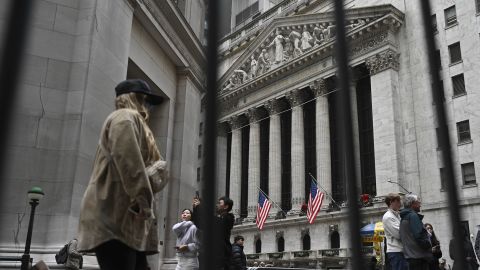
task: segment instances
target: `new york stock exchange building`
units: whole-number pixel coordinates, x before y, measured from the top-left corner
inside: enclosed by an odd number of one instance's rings
[[[245,237],[245,251],[250,264],[263,262],[285,267],[334,268],[348,268],[349,238],[347,219],[346,182],[344,175],[344,156],[338,154],[341,142],[336,133],[337,70],[335,59],[336,30],[333,3],[329,1],[261,1],[233,1],[231,22],[233,30],[222,38],[219,47],[221,76],[219,80],[218,99],[220,103],[218,158],[219,193],[225,192],[234,202],[233,212],[238,220],[231,236],[239,234]],[[419,1],[345,1],[346,36],[349,46],[349,63],[352,80],[350,87],[354,147],[359,201],[363,206],[361,210],[362,225],[380,221],[386,209],[383,199],[388,192],[417,193],[422,199],[422,211],[425,215],[424,221],[433,224],[445,257],[448,261],[448,243],[452,237],[444,188],[441,153],[437,140],[437,122],[428,71],[427,54],[434,53],[441,65],[442,91],[447,110],[454,165],[454,173],[459,187],[462,219],[470,232],[475,234],[479,223],[479,191],[476,182],[480,153],[474,146],[479,139],[479,97],[478,92],[480,64],[479,28],[479,0],[432,1],[432,19],[437,47],[437,52],[426,51]],[[308,199],[312,176],[318,181],[319,190],[326,192],[321,209],[314,223],[310,225],[301,210]],[[259,190],[264,191],[274,203],[262,231],[255,224]],[[366,245],[364,252],[369,255],[373,250]]]

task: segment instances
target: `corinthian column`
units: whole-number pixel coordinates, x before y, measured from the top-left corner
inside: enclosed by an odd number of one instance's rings
[[[231,148],[230,173],[230,191],[229,189],[230,198],[234,201],[233,208],[233,213],[236,217],[240,217],[240,210],[241,188],[241,162],[242,154],[241,156],[242,142],[241,130],[240,128],[243,124],[239,116],[235,116],[229,119],[229,123],[231,126],[232,133]]]
[[[326,82],[323,78],[314,82],[310,87],[313,92],[316,99],[316,155],[317,177],[318,184],[330,194],[332,193],[331,170],[331,161],[330,138],[329,113]],[[325,195],[323,205],[326,206],[330,203],[330,197]]]
[[[281,205],[281,193],[282,191],[281,180],[281,126],[280,117],[279,113],[284,110],[285,104],[278,100],[274,99],[275,100],[270,100],[265,103],[265,107],[270,114],[269,131],[269,180],[269,195],[270,199],[275,202],[270,212],[270,216],[275,216],[278,211],[280,211],[277,205]]]
[[[292,193],[292,209],[291,213],[295,214],[300,212],[301,206],[305,200],[305,158],[304,135],[304,127],[303,106],[301,105],[305,100],[305,95],[303,90],[294,90],[287,94],[287,98],[292,108],[291,131],[291,171]]]
[[[260,109],[249,109],[246,114],[250,122],[249,143],[248,173],[248,213],[247,220],[253,220],[256,215],[256,211],[258,200],[258,188],[260,184],[260,126],[258,121],[261,119],[262,115]]]

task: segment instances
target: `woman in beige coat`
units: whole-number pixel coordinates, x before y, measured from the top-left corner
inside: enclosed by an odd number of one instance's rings
[[[127,80],[122,82],[115,88],[117,96],[115,102],[116,110],[109,115],[105,121],[102,129],[94,163],[92,175],[81,204],[79,227],[79,250],[95,252],[99,264],[102,270],[120,270],[147,269],[146,255],[157,252],[158,243],[157,226],[154,213],[154,194],[160,191],[166,184],[165,160],[163,161],[158,150],[152,133],[147,124],[148,116],[147,101],[151,104],[158,104],[162,99],[153,93],[147,83],[141,80]]]

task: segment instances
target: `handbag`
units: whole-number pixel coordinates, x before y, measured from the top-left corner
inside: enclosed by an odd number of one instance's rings
[[[67,262],[68,256],[69,243],[67,244],[66,244],[56,253],[55,258],[57,264],[65,264]]]

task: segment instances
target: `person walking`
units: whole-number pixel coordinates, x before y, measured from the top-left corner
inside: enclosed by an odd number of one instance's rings
[[[238,235],[234,237],[234,243],[232,246],[232,264],[230,269],[233,270],[246,270],[247,268],[246,256],[243,250],[244,248],[244,237],[240,235]]]
[[[433,260],[431,260],[430,265],[430,270],[439,270],[439,261],[442,257],[442,253],[440,245],[440,243],[437,238],[433,229],[433,226],[429,223],[425,223],[425,229],[426,229],[430,239],[432,247],[432,252]]]
[[[384,228],[387,245],[386,248],[387,260],[391,270],[401,270],[406,269],[407,265],[403,252],[403,245],[400,238],[400,216],[399,211],[401,207],[401,199],[399,193],[389,193],[385,199],[388,209],[383,216],[382,220]]]
[[[176,253],[178,262],[177,263],[176,270],[196,270],[199,268],[198,261],[198,255],[199,243],[197,231],[197,227],[195,225],[192,221],[192,211],[189,209],[183,209],[181,216],[182,221],[174,225],[172,229],[175,234],[177,238],[176,245]]]
[[[455,246],[454,239],[451,239],[450,243],[449,244],[449,254],[451,259],[454,260],[452,270],[476,270],[478,269],[479,265],[475,256],[477,256],[476,255],[468,234],[465,228],[461,228],[462,247]],[[465,269],[460,269],[458,261],[462,258],[456,258],[454,250],[456,250],[459,248],[463,248],[466,256],[464,259],[467,268]]]
[[[148,268],[146,254],[158,253],[158,231],[154,213],[155,209],[154,194],[162,190],[167,181],[166,163],[162,158],[157,147],[154,137],[147,123],[149,116],[148,107],[161,103],[161,97],[153,93],[147,83],[141,80],[127,80],[118,84],[115,89],[116,93],[115,106],[116,110],[109,115],[103,124],[93,166],[93,171],[81,204],[78,239],[80,252],[95,252],[101,270],[143,270]]]
[[[421,200],[417,195],[411,194],[407,194],[404,199],[404,208],[400,212],[401,221],[400,226],[400,238],[403,245],[403,249],[404,255],[408,263],[409,270],[428,270],[429,268],[430,262],[433,258],[431,251],[432,246],[427,232],[422,222],[423,218],[423,215],[419,214],[421,206]]]
[[[74,237],[68,244],[67,260],[65,264],[65,268],[68,270],[78,270],[82,268],[83,264],[83,259],[82,254],[79,253],[77,248],[78,244],[78,240]]]

